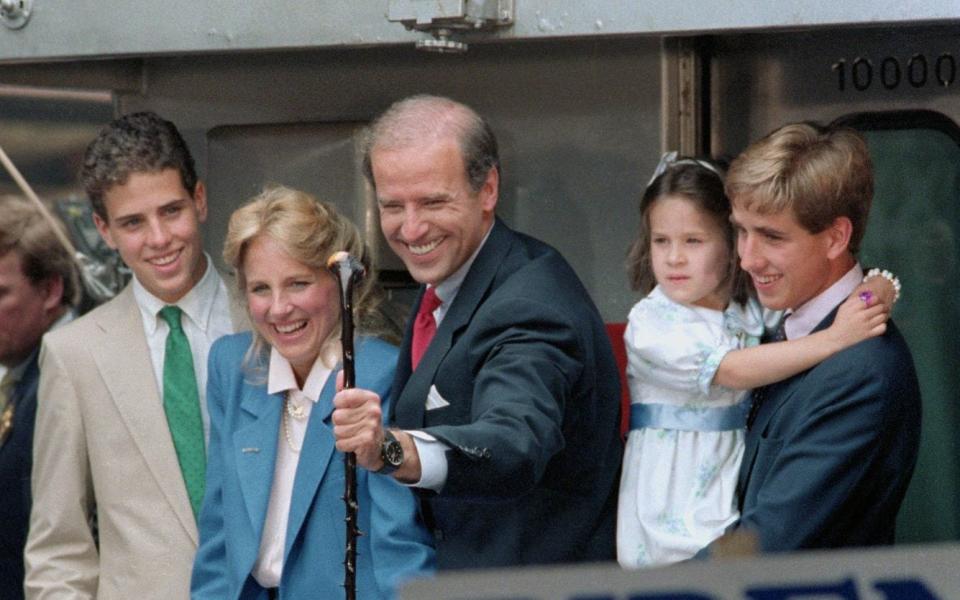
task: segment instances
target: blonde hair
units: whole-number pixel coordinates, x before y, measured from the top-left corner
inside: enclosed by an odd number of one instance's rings
[[[178,172],[184,189],[193,197],[198,180],[194,162],[186,143],[174,124],[149,111],[126,114],[106,125],[86,149],[80,177],[95,213],[105,221],[109,221],[104,199],[106,192],[116,186],[125,184],[134,173],[156,173],[172,168]]]
[[[330,204],[323,202],[304,192],[282,186],[270,186],[234,212],[230,219],[223,252],[224,261],[235,270],[240,291],[245,292],[246,280],[243,266],[246,252],[253,240],[261,236],[268,236],[295,260],[316,272],[326,272],[327,259],[335,252],[344,250],[361,261],[367,273],[354,290],[354,315],[357,331],[379,336],[395,343],[399,337],[399,331],[379,310],[383,298],[377,287],[369,254],[356,227]],[[264,366],[267,343],[257,332],[244,363],[250,366]],[[320,351],[339,338],[341,329],[336,326]]]
[[[866,143],[856,131],[845,128],[825,128],[813,123],[798,123],[782,127],[747,148],[731,165],[726,178],[726,192],[735,206],[765,214],[779,213],[789,209],[801,225],[812,233],[822,232],[841,216],[849,218],[853,226],[848,250],[854,255],[858,252],[865,232],[873,194],[873,178],[872,165]]]

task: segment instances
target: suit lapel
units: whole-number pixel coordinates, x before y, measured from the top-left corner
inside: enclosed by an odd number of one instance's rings
[[[754,426],[745,434],[745,448],[740,470],[738,476],[736,494],[738,510],[743,511],[746,490],[753,472],[756,455],[758,450],[760,437],[759,430]],[[753,390],[750,394],[750,402],[754,402],[753,395]]]
[[[318,401],[311,411],[295,478],[288,518],[284,555],[289,557],[290,549],[297,537],[334,455],[335,443],[332,431],[327,422],[332,413],[338,367],[329,376]]]
[[[283,393],[268,395],[265,384],[254,386],[243,386],[238,423],[231,440],[241,491],[255,539],[259,542],[268,507],[276,460],[278,439],[283,402]]]
[[[757,416],[755,427],[762,432],[776,413],[789,399],[808,373],[817,365],[788,379],[768,386],[767,399]],[[832,324],[839,306],[837,306],[814,328],[811,334],[827,328]]]
[[[145,336],[141,314],[133,296],[132,286],[128,285],[106,309],[98,314],[97,324],[103,335],[103,340],[91,341],[92,354],[121,419],[168,502],[195,544],[198,540],[196,524],[168,427]]]
[[[511,250],[513,238],[511,231],[497,218],[485,243],[465,277],[457,294],[439,326],[434,337],[417,367],[405,381],[395,409],[396,422],[405,427],[418,427],[423,425],[426,397],[440,363],[455,341],[457,334],[468,325],[472,317],[486,296],[499,267]],[[409,371],[410,354],[409,350],[413,327],[408,324],[400,359],[405,360]],[[416,315],[424,290],[420,294],[411,314]]]
[[[796,376],[789,380],[765,386],[764,393],[768,396],[758,411],[752,427],[746,437],[744,455],[738,479],[738,496],[741,511],[746,491],[753,473],[756,458],[765,429],[778,408],[792,395],[793,382],[800,380],[803,376]],[[751,392],[751,402],[754,401],[753,396],[761,390],[757,389]]]
[[[32,353],[29,362],[21,375],[19,380],[13,388],[10,400],[15,407],[19,405],[22,399],[31,395],[36,395],[39,381],[39,370],[38,366],[39,348]]]
[[[743,461],[738,482],[739,496],[741,505],[752,475],[755,461],[762,435],[773,417],[790,398],[809,372],[815,367],[784,380],[765,387],[766,400],[759,410],[750,433],[747,437]],[[838,305],[815,327],[811,334],[827,328],[832,324],[839,306]],[[755,394],[759,390],[755,390],[750,394]]]
[[[39,379],[38,360],[39,347],[32,354],[27,365],[18,382],[13,386],[8,399],[13,415],[11,424],[12,430],[8,429],[5,437],[0,442],[0,450],[16,437],[17,430],[27,425],[26,420],[26,411],[29,407],[23,400],[32,396],[36,397]]]
[[[400,398],[403,391],[412,373],[411,366],[411,345],[413,324],[425,289],[421,287],[419,295],[413,306],[413,311],[407,321],[403,338],[401,344],[390,395],[394,398]],[[391,408],[388,422],[397,426],[406,427],[419,426],[415,410],[411,407],[406,407],[402,410],[398,411],[399,402],[393,402]]]

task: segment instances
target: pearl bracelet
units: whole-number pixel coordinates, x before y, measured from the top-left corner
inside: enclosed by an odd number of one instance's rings
[[[896,303],[899,299],[901,295],[901,284],[898,278],[892,273],[886,269],[872,268],[867,273],[862,280],[865,282],[874,277],[881,277],[890,282],[894,290],[894,297],[893,302]]]

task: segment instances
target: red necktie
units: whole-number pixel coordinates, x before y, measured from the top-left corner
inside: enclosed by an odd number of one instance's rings
[[[411,360],[412,370],[416,369],[419,362],[429,345],[436,331],[436,322],[432,313],[441,305],[441,301],[437,296],[433,287],[428,287],[422,298],[414,323],[411,345]]]

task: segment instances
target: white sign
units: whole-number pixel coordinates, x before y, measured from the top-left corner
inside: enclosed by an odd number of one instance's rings
[[[410,583],[400,594],[401,600],[935,600],[960,598],[960,543],[849,551],[823,551],[793,554],[768,555],[759,558],[701,561],[642,571],[623,571],[616,565],[577,565],[543,568],[451,572],[438,575],[435,579]]]

